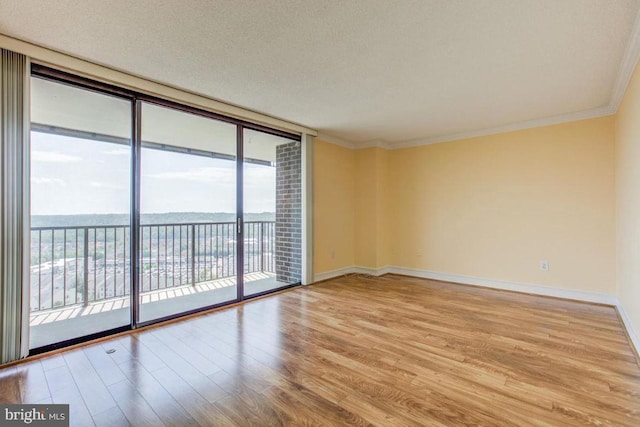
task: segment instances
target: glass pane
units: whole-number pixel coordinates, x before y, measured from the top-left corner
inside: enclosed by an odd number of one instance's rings
[[[302,202],[301,169],[301,143],[261,132],[245,129],[243,137],[244,143],[244,184],[243,188],[244,210],[244,295],[249,296],[277,289],[288,285],[301,283]]]
[[[131,105],[130,101],[34,77],[31,81],[31,217],[30,302],[30,348],[36,348],[130,324],[130,223]]]
[[[210,119],[143,102],[142,115],[140,265],[140,321],[145,322],[237,299],[236,264],[236,125]]]

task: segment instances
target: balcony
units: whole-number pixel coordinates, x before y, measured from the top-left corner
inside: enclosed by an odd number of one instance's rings
[[[32,348],[107,329],[122,325],[123,316],[128,316],[130,301],[130,227],[122,225],[92,225],[61,227],[36,227],[31,230],[30,305],[31,343]],[[236,245],[236,222],[216,222],[209,223],[154,224],[140,226],[139,280],[141,312],[150,320],[206,306],[233,300],[237,298],[236,283],[237,262]],[[245,296],[287,285],[277,281],[275,271],[275,221],[255,221],[244,223],[244,278]]]

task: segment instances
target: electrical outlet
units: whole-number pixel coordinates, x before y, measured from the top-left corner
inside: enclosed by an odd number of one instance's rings
[[[335,250],[332,250],[331,252],[331,256],[332,260],[335,260],[335,256],[336,256]]]
[[[539,266],[540,270],[545,271],[549,271],[549,264],[547,260],[541,260],[539,264]]]

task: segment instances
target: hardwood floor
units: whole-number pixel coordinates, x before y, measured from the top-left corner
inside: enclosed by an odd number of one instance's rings
[[[120,426],[277,425],[385,425],[389,426],[518,425],[586,426],[590,425],[640,426],[640,369],[614,309],[610,307],[389,275],[379,278],[350,276],[294,290],[157,328],[149,329],[0,370],[0,401],[15,403],[70,403],[72,425]]]

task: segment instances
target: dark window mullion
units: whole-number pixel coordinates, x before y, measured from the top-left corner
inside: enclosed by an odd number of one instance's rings
[[[238,301],[244,300],[244,227],[243,198],[243,134],[244,130],[242,126],[238,124],[237,129],[237,160],[236,158],[237,176],[236,182],[237,190],[236,227],[234,228],[236,239],[236,271],[237,297]]]
[[[140,288],[141,284],[139,271],[141,267],[141,260],[142,254],[140,248],[140,199],[141,135],[141,113],[142,109],[140,100],[134,99],[132,103],[132,138],[131,151],[132,155],[131,166],[131,188],[130,192],[131,196],[130,241],[130,281],[131,285],[130,294],[131,324],[131,328],[135,329],[139,325],[140,299]]]

